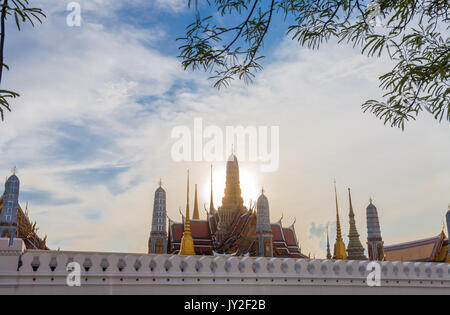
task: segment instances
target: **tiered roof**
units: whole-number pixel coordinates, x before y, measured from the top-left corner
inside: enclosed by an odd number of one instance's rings
[[[446,237],[444,232],[443,232],[437,236],[420,240],[393,245],[384,247],[386,260],[391,261],[405,261],[428,262],[450,262],[449,243],[449,239]]]

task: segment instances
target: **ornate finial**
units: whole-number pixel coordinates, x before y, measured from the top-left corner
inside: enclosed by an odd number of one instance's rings
[[[294,217],[294,221],[291,226],[291,228],[295,228],[296,221],[296,217]]]
[[[284,215],[282,211],[282,215],[279,221],[277,222],[281,225],[282,225],[282,221],[284,217]]]
[[[335,195],[336,209],[336,241],[334,247],[334,254],[333,259],[339,260],[343,260],[347,259],[347,256],[346,247],[343,241],[342,236],[340,221],[338,205],[338,201],[336,183],[336,179],[334,182]]]
[[[194,206],[193,219],[196,220],[200,220],[199,208],[198,205],[197,188],[197,184],[195,184],[195,191]]]
[[[340,223],[339,213],[338,204],[337,191],[336,184],[336,180],[334,180],[335,199],[336,205],[336,214],[337,222],[336,220],[337,230],[337,240],[341,240],[342,238]]]
[[[373,202],[373,198],[371,196],[369,200],[370,204],[374,203]]]
[[[15,165],[12,171],[13,175],[16,175],[17,173],[17,169]]]
[[[162,180],[160,177],[159,183],[159,187],[162,187]]]
[[[210,203],[209,212],[211,215],[214,214],[215,210],[214,209],[213,192],[213,166],[211,163],[210,169],[211,167],[210,176],[210,182],[211,180],[210,186],[211,184],[210,191]]]
[[[264,187],[262,187],[262,192],[261,190],[262,194],[263,196],[265,192],[265,191]]]
[[[179,207],[179,212],[182,217],[182,220],[184,220],[185,215],[183,213],[181,209],[181,207]]]
[[[189,209],[189,178],[190,180],[189,168],[187,171],[187,209]]]

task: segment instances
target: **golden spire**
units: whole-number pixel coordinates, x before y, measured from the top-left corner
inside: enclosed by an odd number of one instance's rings
[[[194,208],[193,219],[196,220],[200,220],[199,213],[198,203],[197,190],[197,183],[195,186],[195,191]]]
[[[337,230],[336,241],[334,247],[334,255],[333,259],[340,260],[345,260],[347,257],[346,247],[344,242],[343,242],[341,229],[340,222],[338,205],[337,192],[336,185],[336,181],[334,181],[335,196],[336,208],[336,214],[337,218],[336,225]]]
[[[186,214],[184,230],[183,235],[181,242],[180,250],[179,255],[195,255],[193,239],[192,238],[190,227],[190,223],[189,202],[189,171],[188,169],[187,182],[187,197]]]

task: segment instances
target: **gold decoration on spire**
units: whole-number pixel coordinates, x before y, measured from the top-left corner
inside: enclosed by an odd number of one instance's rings
[[[193,239],[192,238],[190,226],[190,222],[189,201],[189,171],[188,169],[187,182],[187,196],[186,215],[184,229],[179,255],[195,255]]]
[[[211,163],[211,172],[210,177],[211,175],[211,181],[210,204],[209,212],[212,216],[215,213],[213,197],[213,166]]]
[[[334,247],[334,255],[333,259],[338,260],[345,260],[347,257],[346,247],[344,242],[343,242],[341,229],[340,222],[338,205],[337,192],[336,185],[336,181],[334,181],[335,196],[336,208],[336,213],[337,219],[336,224],[337,232],[336,241]]]
[[[194,207],[193,220],[200,220],[198,204],[197,189],[197,183],[195,186],[195,190]]]

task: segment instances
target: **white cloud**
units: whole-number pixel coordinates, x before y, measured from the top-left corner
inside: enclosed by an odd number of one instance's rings
[[[175,12],[179,12],[187,8],[187,5],[188,1],[186,0],[155,0],[156,2],[156,6],[163,9],[168,9]]]

